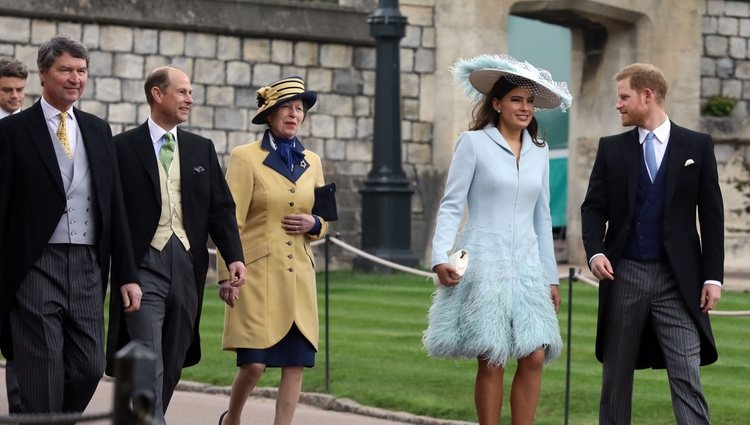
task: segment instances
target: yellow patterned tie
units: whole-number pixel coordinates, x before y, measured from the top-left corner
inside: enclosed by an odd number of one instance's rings
[[[60,123],[57,130],[57,134],[58,138],[66,153],[69,158],[72,158],[71,150],[68,138],[67,127],[67,112],[60,112]]]
[[[160,149],[159,155],[159,159],[163,166],[166,172],[169,173],[169,168],[173,159],[175,147],[174,137],[171,132],[166,132],[163,137],[165,140]]]

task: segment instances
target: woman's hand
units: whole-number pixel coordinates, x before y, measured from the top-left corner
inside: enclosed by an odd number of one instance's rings
[[[555,284],[554,285],[550,285],[551,301],[552,300],[555,310],[556,313],[559,313],[560,308],[561,304],[561,297],[560,292],[559,285]]]
[[[457,269],[453,266],[448,263],[441,263],[433,267],[433,271],[437,274],[441,285],[448,286],[452,286],[457,284],[461,281],[462,277],[457,273]]]
[[[284,216],[281,222],[283,228],[287,234],[306,234],[312,229],[315,224],[315,220],[313,216],[309,214],[292,214]]]
[[[220,286],[219,293],[219,297],[228,305],[233,308],[239,298],[239,288],[232,285],[230,280],[223,280],[219,282]]]

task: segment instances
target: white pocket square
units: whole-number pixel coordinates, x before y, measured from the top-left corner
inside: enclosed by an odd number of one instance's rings
[[[694,164],[695,163],[693,159],[689,159],[684,163],[684,167],[686,167]]]

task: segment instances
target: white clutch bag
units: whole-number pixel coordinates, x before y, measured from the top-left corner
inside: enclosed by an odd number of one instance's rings
[[[459,249],[448,257],[448,263],[455,268],[458,275],[463,276],[468,266],[469,258],[469,254],[467,250],[463,249]],[[434,272],[432,277],[434,285],[441,285],[437,274]]]

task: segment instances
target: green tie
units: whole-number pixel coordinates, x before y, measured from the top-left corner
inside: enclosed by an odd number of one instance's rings
[[[159,159],[164,168],[167,173],[169,173],[169,169],[174,156],[175,144],[174,137],[171,132],[166,132],[163,137],[165,140],[160,149],[159,155]]]

